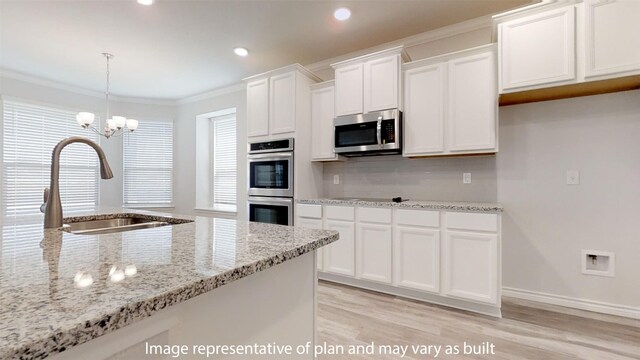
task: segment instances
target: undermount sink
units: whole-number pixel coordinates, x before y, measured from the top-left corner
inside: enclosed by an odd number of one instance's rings
[[[75,234],[103,234],[120,232],[165,226],[187,222],[191,222],[191,220],[180,219],[172,218],[141,216],[134,214],[118,214],[111,218],[95,220],[79,221],[73,221],[65,223],[62,228],[63,231]]]

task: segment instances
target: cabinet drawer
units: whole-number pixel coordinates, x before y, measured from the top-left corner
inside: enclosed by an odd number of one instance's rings
[[[422,210],[412,210],[398,209],[396,212],[396,223],[400,225],[420,226],[431,227],[440,227],[440,215],[438,211]]]
[[[304,204],[296,204],[296,216],[300,217],[315,218],[320,219],[322,216],[322,205]]]
[[[391,209],[379,208],[372,208],[362,207],[358,209],[358,220],[362,222],[380,223],[387,224],[391,224]]]
[[[324,210],[327,219],[341,220],[348,221],[354,221],[354,207],[336,206],[326,206]]]
[[[498,228],[498,214],[461,213],[457,212],[446,212],[446,220],[447,228],[454,229],[485,231],[497,232]]]

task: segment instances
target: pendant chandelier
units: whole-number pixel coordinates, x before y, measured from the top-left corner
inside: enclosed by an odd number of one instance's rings
[[[119,136],[124,133],[125,129],[131,132],[135,131],[138,126],[138,120],[132,119],[128,119],[122,116],[115,116],[109,117],[109,113],[110,77],[110,61],[114,56],[109,53],[101,53],[106,59],[106,89],[105,93],[106,101],[106,124],[102,132],[90,125],[92,125],[95,119],[95,114],[90,112],[80,112],[76,115],[76,119],[79,125],[84,128],[93,130],[96,133],[108,139],[113,136]]]

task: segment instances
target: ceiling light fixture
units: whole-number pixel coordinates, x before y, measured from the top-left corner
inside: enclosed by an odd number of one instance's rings
[[[350,18],[351,14],[351,10],[345,7],[342,7],[337,9],[334,12],[334,16],[337,20],[342,21],[344,21]]]
[[[152,5],[154,2],[154,0],[137,0],[138,3],[142,5]]]
[[[101,53],[106,59],[107,64],[106,71],[106,89],[105,93],[106,101],[106,124],[102,133],[94,127],[91,126],[95,119],[95,114],[88,112],[79,112],[76,116],[77,123],[83,128],[92,130],[96,133],[108,139],[113,136],[118,136],[123,134],[125,127],[131,132],[135,131],[138,127],[138,120],[132,119],[128,119],[122,116],[114,116],[109,119],[109,97],[110,93],[109,91],[110,83],[109,79],[110,71],[110,66],[109,68],[110,61],[114,56],[109,53]]]
[[[236,55],[244,57],[248,55],[248,50],[246,48],[238,47],[234,49],[234,51]]]

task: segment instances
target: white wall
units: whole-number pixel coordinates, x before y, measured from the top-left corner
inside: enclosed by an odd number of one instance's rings
[[[222,94],[198,101],[179,105],[178,116],[175,125],[175,147],[176,194],[175,202],[176,212],[186,214],[198,213],[194,210],[196,202],[196,116],[229,108],[236,107],[237,134],[238,184],[237,190],[238,212],[238,219],[246,219],[246,181],[247,177],[246,160],[247,153],[246,144],[246,91],[243,86],[229,93]]]
[[[640,308],[640,143],[640,90],[617,93],[504,107],[500,109],[500,151],[497,157],[498,199],[505,207],[503,218],[503,282],[506,287],[624,305]],[[582,275],[580,269],[581,249],[611,251],[616,254],[615,278]],[[565,183],[567,170],[580,170],[580,185],[572,186]]]

